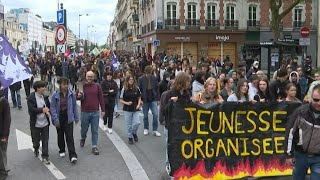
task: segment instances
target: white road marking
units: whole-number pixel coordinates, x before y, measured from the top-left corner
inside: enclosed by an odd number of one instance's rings
[[[33,146],[32,141],[30,136],[17,129],[16,130],[16,136],[17,140],[18,150],[33,149]],[[57,178],[55,179],[62,180],[67,178],[56,168],[52,162],[48,165],[43,164],[51,171],[51,173]],[[39,155],[38,158],[39,158],[42,163],[42,157]],[[43,152],[39,151],[39,154],[40,154]]]

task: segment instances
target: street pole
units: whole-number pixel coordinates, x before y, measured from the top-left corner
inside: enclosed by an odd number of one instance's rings
[[[80,33],[80,18],[82,15],[83,14],[79,14],[79,42],[81,40]]]

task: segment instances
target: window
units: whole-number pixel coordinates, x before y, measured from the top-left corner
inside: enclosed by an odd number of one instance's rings
[[[207,19],[210,20],[215,20],[216,18],[215,19],[216,15],[216,6],[214,5],[208,5],[207,8]]]
[[[235,18],[235,7],[232,5],[227,5],[227,7],[226,14],[227,12],[226,16],[226,20],[234,20]]]
[[[188,5],[188,9],[187,14],[188,12],[187,19],[187,25],[196,25],[196,4],[192,3],[189,3]]]
[[[177,8],[176,4],[168,3],[167,6],[167,19],[175,19],[177,18],[177,14],[176,9]]]
[[[294,13],[294,27],[302,27],[302,9],[300,8],[295,8]]]
[[[257,19],[257,7],[254,5],[250,5],[249,8],[249,20],[252,21],[256,21]]]

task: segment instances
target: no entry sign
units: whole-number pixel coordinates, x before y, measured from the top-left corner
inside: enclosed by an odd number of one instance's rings
[[[309,37],[310,31],[308,27],[302,27],[300,30],[301,37],[305,38]]]

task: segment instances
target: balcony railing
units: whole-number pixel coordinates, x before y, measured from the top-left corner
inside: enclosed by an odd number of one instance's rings
[[[247,29],[250,30],[259,30],[260,28],[260,21],[252,20],[248,20],[247,23]]]
[[[185,21],[186,29],[200,29],[200,19],[186,19]]]
[[[180,27],[180,20],[178,19],[165,19],[165,29],[170,29],[174,30],[175,29],[179,29]]]
[[[305,22],[301,21],[293,21],[293,28],[295,29],[299,29],[304,26]]]
[[[220,27],[220,25],[219,20],[206,20],[206,29],[219,29]]]
[[[226,20],[224,21],[225,25],[225,29],[232,30],[237,30],[239,26],[237,25],[239,25],[238,20]]]

